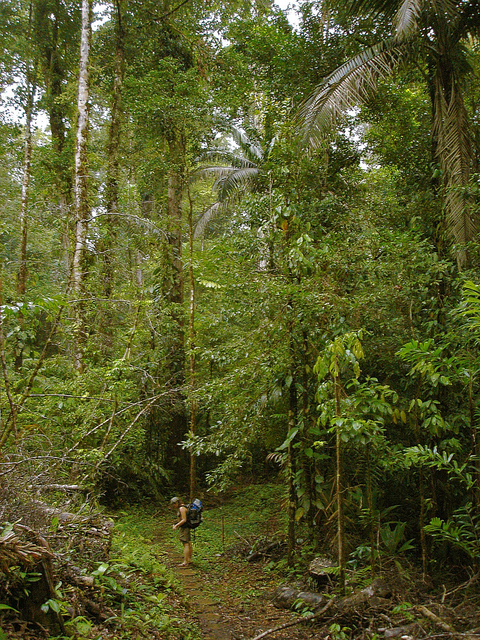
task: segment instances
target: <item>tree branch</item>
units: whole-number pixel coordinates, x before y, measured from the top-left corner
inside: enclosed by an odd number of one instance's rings
[[[295,626],[303,622],[307,622],[321,617],[334,603],[335,599],[331,599],[321,610],[311,615],[304,618],[300,618],[294,621],[288,622],[276,627],[270,629],[254,637],[252,640],[259,640],[271,634],[276,632],[290,627]]]

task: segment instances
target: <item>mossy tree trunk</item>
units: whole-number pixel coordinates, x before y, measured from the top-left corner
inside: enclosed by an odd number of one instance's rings
[[[72,262],[72,292],[76,299],[74,302],[75,318],[74,369],[81,374],[84,367],[84,356],[83,351],[86,338],[85,301],[86,259],[88,226],[91,213],[88,197],[88,159],[87,155],[89,116],[89,77],[92,5],[91,0],[82,0],[82,17],[77,112],[77,122],[75,160],[75,182],[74,186],[75,206],[75,229],[74,250]]]
[[[20,242],[19,263],[17,275],[17,294],[20,299],[26,294],[27,272],[28,209],[31,174],[32,142],[32,121],[36,86],[35,69],[30,60],[27,60],[26,82],[27,90],[25,113],[24,152],[21,200],[19,220],[20,224]],[[21,369],[23,362],[23,346],[21,338],[15,345],[14,366],[17,372]],[[31,44],[32,15],[33,7],[30,1],[29,12],[29,24],[27,44]],[[18,323],[22,331],[24,321],[23,313],[19,311],[18,316]]]

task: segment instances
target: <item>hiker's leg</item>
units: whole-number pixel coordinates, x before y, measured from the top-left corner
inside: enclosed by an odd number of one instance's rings
[[[185,543],[184,544],[184,563],[185,565],[189,565],[191,563],[192,559],[192,545],[190,541]]]

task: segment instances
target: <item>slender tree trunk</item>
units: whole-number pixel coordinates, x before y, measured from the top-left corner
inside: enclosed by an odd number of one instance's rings
[[[189,209],[188,219],[189,229],[189,364],[190,386],[190,433],[193,437],[196,432],[196,423],[197,405],[195,397],[195,376],[196,372],[195,349],[195,283],[193,267],[194,232],[193,215],[193,204],[190,191],[188,189]],[[190,452],[190,501],[194,500],[196,489],[196,456]]]
[[[10,415],[3,426],[3,429],[0,438],[0,450],[5,443],[12,430],[15,437],[15,442],[17,439],[17,432],[16,421],[18,410],[18,406],[15,402],[11,389],[11,386],[7,368],[5,353],[5,343],[3,327],[3,311],[2,306],[3,282],[0,278],[0,361],[5,389],[10,409]]]
[[[54,174],[56,182],[59,216],[65,223],[62,238],[64,253],[65,272],[68,276],[71,272],[70,208],[72,203],[72,178],[70,164],[66,158],[65,150],[67,137],[66,120],[68,107],[62,98],[63,90],[66,84],[66,73],[62,60],[64,53],[63,48],[59,42],[59,17],[61,8],[59,0],[55,0],[47,7],[45,2],[38,2],[34,4],[35,9],[35,26],[37,30],[36,37],[39,48],[39,65],[42,71],[45,88],[45,94],[44,98],[48,114],[54,154]]]
[[[421,546],[423,579],[425,580],[427,575],[428,561],[428,553],[426,536],[424,528],[425,524],[426,503],[425,496],[424,472],[423,467],[419,467],[419,495],[420,501],[419,524],[419,529]],[[416,444],[420,445],[420,429],[416,410],[417,405],[415,401],[414,418],[414,427]],[[418,382],[418,390],[416,397],[418,398],[421,386],[421,381]]]
[[[124,42],[124,34],[122,18],[122,0],[116,0],[114,4],[115,52],[114,73],[110,107],[110,122],[107,146],[107,170],[104,203],[106,212],[101,229],[101,234],[98,243],[98,253],[102,275],[101,280],[103,291],[103,296],[107,301],[101,312],[102,341],[99,346],[107,357],[111,355],[114,342],[113,329],[113,310],[109,301],[113,294],[115,279],[115,259],[114,254],[117,242],[117,231],[119,204],[119,182],[120,178],[119,159],[119,152],[122,130],[122,93],[125,63]]]
[[[89,117],[89,62],[90,52],[92,7],[91,0],[82,0],[82,21],[80,55],[77,126],[75,160],[75,183],[74,187],[75,203],[75,243],[72,264],[72,290],[77,299],[75,304],[76,328],[76,338],[74,358],[74,367],[80,374],[84,368],[83,351],[86,337],[85,310],[83,299],[85,294],[86,262],[86,245],[90,212],[90,207],[88,199],[88,163],[87,152]]]
[[[289,357],[289,365],[290,385],[288,391],[288,434],[289,442],[287,452],[287,471],[288,493],[288,527],[287,550],[287,560],[288,566],[293,566],[294,562],[294,558],[296,534],[296,522],[295,518],[297,501],[295,483],[296,465],[295,454],[293,448],[293,442],[291,438],[293,431],[297,428],[298,418],[298,401],[296,383],[296,369],[295,364],[296,360],[294,335],[295,317],[293,300],[289,292],[287,307],[287,333]],[[290,287],[294,281],[292,275],[289,269],[288,276],[288,283]],[[287,247],[288,249],[289,237],[288,232],[286,238]]]
[[[370,560],[372,576],[375,575],[375,525],[374,520],[373,497],[372,479],[371,466],[370,445],[368,442],[366,445],[366,482],[368,506],[369,518],[370,553]]]
[[[303,435],[305,442],[308,436],[310,419],[309,394],[308,395],[309,381],[308,356],[308,347],[307,332],[302,328],[302,361],[301,365],[303,390],[301,395],[302,399],[302,409]],[[304,472],[304,477],[306,494],[309,505],[305,515],[309,539],[311,543],[316,547],[317,543],[314,532],[314,521],[313,517],[314,507],[315,491],[312,479],[312,460],[304,452],[302,461]]]
[[[293,566],[294,561],[296,530],[296,524],[295,520],[296,506],[295,475],[295,460],[293,448],[293,442],[289,441],[287,452],[288,496],[288,525],[287,548],[287,562],[288,566]],[[292,379],[289,390],[288,415],[288,436],[289,438],[296,427],[297,417],[297,397],[295,380]]]
[[[337,504],[337,534],[339,574],[339,580],[341,593],[345,593],[345,534],[344,511],[343,486],[343,461],[341,436],[339,428],[337,426],[336,439],[336,482]],[[341,417],[341,387],[339,377],[337,374],[334,379],[335,408],[337,417]]]
[[[33,96],[34,88],[29,84],[28,93],[26,115],[23,172],[20,217],[20,247],[19,266],[17,274],[17,294],[22,297],[26,292],[27,266],[27,248],[28,226],[28,209],[31,161],[32,148],[31,141],[31,130],[33,103]]]
[[[468,386],[469,408],[470,422],[472,445],[472,451],[474,455],[476,482],[472,490],[472,500],[476,505],[478,510],[480,510],[480,443],[475,422],[474,400],[473,393],[473,383],[472,376],[470,376]]]

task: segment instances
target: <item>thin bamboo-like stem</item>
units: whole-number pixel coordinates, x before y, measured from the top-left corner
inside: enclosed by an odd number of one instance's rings
[[[345,592],[345,549],[344,540],[345,536],[344,525],[344,510],[343,487],[343,471],[342,448],[340,429],[337,426],[336,437],[336,477],[337,511],[337,523],[339,578],[340,589],[342,594]],[[335,374],[334,379],[335,407],[337,417],[341,417],[341,386],[339,376]]]
[[[193,215],[193,201],[191,195],[190,188],[187,191],[189,206],[188,218],[189,232],[189,332],[189,365],[190,387],[190,432],[193,437],[196,432],[196,420],[197,406],[195,396],[195,376],[196,372],[195,351],[195,281],[193,267],[194,232]],[[194,500],[196,488],[196,456],[190,451],[190,501]]]

